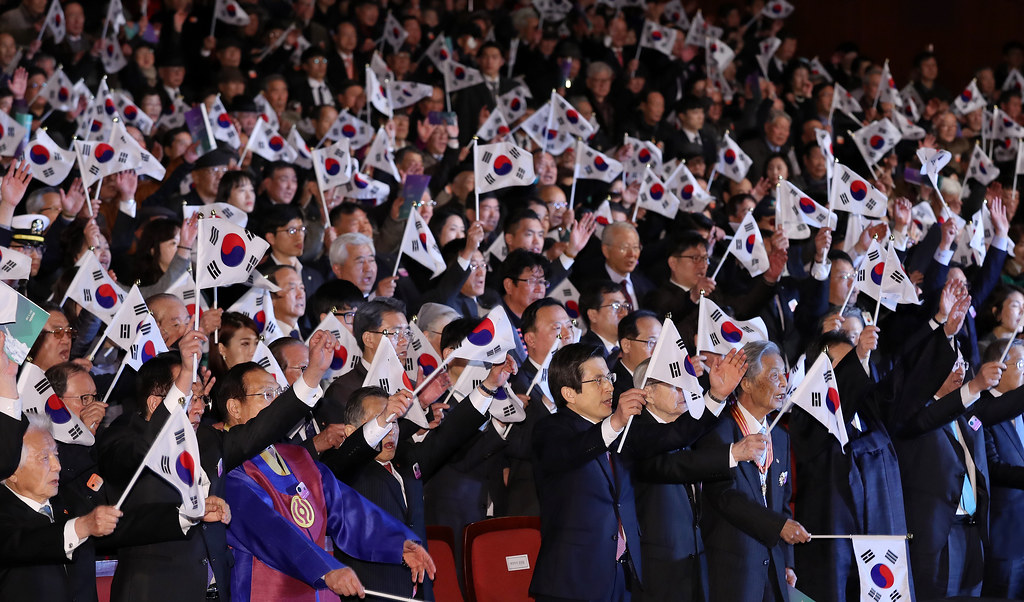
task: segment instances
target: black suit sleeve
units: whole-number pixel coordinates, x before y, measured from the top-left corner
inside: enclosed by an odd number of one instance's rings
[[[478,430],[483,423],[487,420],[487,416],[483,415],[467,399],[458,403],[454,409],[446,415],[437,428],[431,431],[421,443],[404,442],[399,445],[406,445],[405,452],[399,451],[403,457],[403,464],[418,463],[425,482],[433,476],[455,452],[459,450]]]
[[[684,449],[674,453],[661,454],[637,463],[636,474],[641,481],[653,483],[692,483],[730,478],[729,456],[730,452],[729,444],[697,450]]]
[[[153,503],[139,506],[127,512],[120,518],[114,531],[109,535],[96,539],[95,544],[98,549],[115,552],[118,548],[185,539],[186,535],[180,525],[178,504],[170,503]]]
[[[915,437],[942,427],[950,423],[965,412],[960,388],[937,400],[932,401],[910,416],[903,424],[898,434],[905,437]]]
[[[39,526],[27,526],[21,521],[5,520],[0,526],[0,562],[8,566],[70,562],[64,551],[64,527],[67,520]],[[26,506],[26,513],[30,511]]]
[[[348,436],[339,448],[326,450],[320,457],[320,462],[327,466],[339,480],[348,483],[350,478],[363,466],[374,459],[378,453],[377,449],[368,444],[364,435],[364,426]]]
[[[1018,388],[996,397],[987,392],[983,393],[980,399],[971,409],[984,425],[993,425],[1010,420],[1024,412],[1024,389]]]
[[[100,472],[117,489],[125,487],[141,463],[170,414],[162,402],[154,411],[150,419],[145,425],[141,432],[135,430],[129,423],[130,416],[122,416],[97,440],[97,455]]]
[[[15,472],[19,464],[23,438],[27,425],[26,421],[13,418],[0,412],[0,479],[5,479]]]
[[[999,486],[1020,489],[1024,489],[1024,466],[1020,466],[1004,461],[999,453],[994,437],[992,428],[985,428],[985,434],[986,452],[989,471],[992,486]]]
[[[244,424],[237,425],[226,431],[217,431],[223,433],[223,471],[227,473],[270,445],[283,439],[294,425],[301,421],[310,408],[297,397],[293,389],[289,388],[255,417]]]

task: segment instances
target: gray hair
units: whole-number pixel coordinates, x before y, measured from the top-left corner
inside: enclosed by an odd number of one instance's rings
[[[614,72],[608,64],[597,60],[589,65],[587,71],[587,78],[592,78],[597,77],[603,74],[613,74]]]
[[[770,355],[782,355],[780,348],[775,343],[765,340],[763,341],[751,341],[743,346],[743,350],[746,355],[746,360],[748,364],[748,368],[744,376],[744,380],[750,379],[751,380],[756,379],[761,373],[763,369],[763,361],[765,356]]]
[[[642,388],[644,385],[644,379],[650,364],[650,358],[647,358],[638,364],[633,373],[633,386],[636,388]]]
[[[52,436],[52,421],[45,415],[33,412],[24,414],[24,416],[28,424],[25,435],[33,431],[40,431]],[[22,443],[19,463],[19,467],[26,462],[28,451],[26,446]]]
[[[41,212],[45,205],[43,200],[45,195],[51,193],[59,194],[59,189],[55,187],[45,187],[35,191],[30,194],[25,202],[25,210],[27,214],[37,214]]]
[[[627,230],[638,234],[634,225],[629,222],[614,222],[604,227],[601,240],[602,244],[610,245],[613,240],[616,233],[618,232]]]
[[[789,114],[784,111],[776,109],[774,109],[769,112],[765,124],[773,124],[780,119],[784,119],[792,124],[793,118]]]
[[[371,253],[375,253],[375,247],[372,239],[365,235],[357,232],[351,232],[340,235],[331,245],[329,256],[332,265],[342,265],[347,262],[349,253],[348,248],[349,245],[366,245],[370,247]]]

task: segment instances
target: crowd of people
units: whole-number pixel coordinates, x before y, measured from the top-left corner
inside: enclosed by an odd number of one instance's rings
[[[1024,221],[1018,214],[1024,44],[1007,42],[1000,57],[981,57],[971,83],[945,79],[930,47],[907,65],[890,64],[843,40],[828,57],[802,57],[783,1],[749,0],[702,12],[697,0],[410,0],[22,1],[0,13],[0,255],[24,272],[4,281],[2,301],[46,312],[46,323],[20,356],[8,327],[0,373],[0,599],[97,600],[96,559],[116,558],[112,600],[276,600],[435,598],[427,525],[451,527],[460,580],[465,526],[493,517],[539,516],[541,537],[529,595],[541,600],[791,600],[796,590],[817,601],[1024,597],[1024,340],[1024,260],[1016,256]],[[828,358],[828,407],[838,426],[789,398],[819,357]],[[459,348],[493,333],[499,316],[511,323],[517,348],[490,362],[467,360]],[[222,275],[196,261],[201,245],[217,244],[220,266],[237,267],[260,240],[267,248],[229,285],[202,285]],[[904,538],[894,554],[857,554],[851,540],[817,535],[890,535]],[[511,151],[523,180],[497,189],[482,169],[506,178],[511,168],[478,156],[493,143]],[[150,465],[150,449],[194,441],[199,453]],[[143,308],[118,336],[110,327],[115,303]],[[679,356],[668,379],[653,355],[665,337]],[[216,220],[247,230],[247,237],[206,238]],[[338,163],[321,162],[325,148],[350,161],[346,182],[335,185]],[[377,377],[397,357],[405,384]],[[133,154],[135,163],[113,171],[101,164]],[[912,289],[894,297],[886,289],[889,276]],[[681,364],[701,390],[678,386]],[[865,199],[884,199],[883,208],[853,209]],[[114,288],[82,289],[89,276]]]

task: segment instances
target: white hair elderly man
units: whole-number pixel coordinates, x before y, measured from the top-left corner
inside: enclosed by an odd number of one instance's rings
[[[374,289],[377,278],[378,265],[373,240],[366,235],[356,232],[350,232],[339,236],[331,245],[330,256],[331,268],[337,278],[351,282],[356,285],[365,297],[382,296],[389,297],[394,296],[398,276],[383,278]]]

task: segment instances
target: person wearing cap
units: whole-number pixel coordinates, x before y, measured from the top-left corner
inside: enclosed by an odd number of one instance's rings
[[[46,248],[45,235],[50,226],[50,220],[43,214],[24,214],[14,217],[11,225],[13,233],[10,248],[30,256],[32,260],[31,277],[34,278],[38,275],[42,258]]]
[[[146,203],[155,203],[170,209],[174,212],[177,219],[183,219],[182,205],[197,206],[210,204],[216,201],[217,194],[221,177],[227,172],[233,161],[238,161],[232,152],[225,149],[218,148],[206,153],[197,159],[193,165],[191,171],[193,182],[192,189],[187,193],[168,197],[160,194],[163,190],[146,199]],[[187,163],[181,167],[187,169]]]
[[[251,135],[253,129],[258,121],[260,112],[252,97],[246,94],[242,94],[235,97],[229,106],[229,114],[237,123],[240,134]]]
[[[320,48],[314,46],[302,53],[301,71],[291,83],[290,88],[292,98],[300,103],[304,113],[309,111],[314,107],[322,105],[332,105],[336,103],[335,95],[326,79],[329,60],[327,54]],[[303,3],[308,0],[298,0]]]
[[[192,90],[185,84],[186,68],[185,59],[179,54],[170,51],[159,58],[157,71],[160,82],[159,89],[162,93],[164,106],[172,106],[175,99],[180,97],[187,103],[194,96]]]

